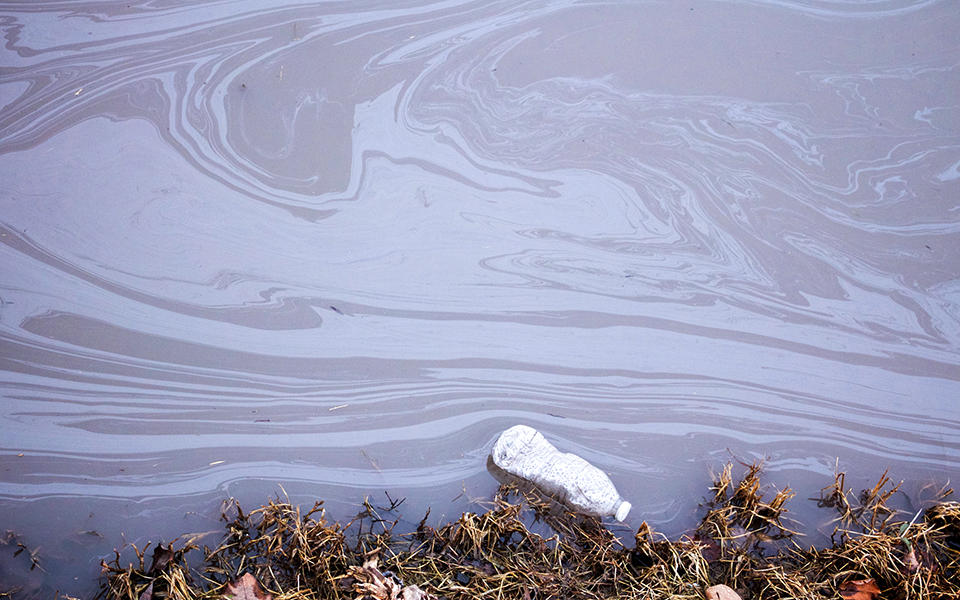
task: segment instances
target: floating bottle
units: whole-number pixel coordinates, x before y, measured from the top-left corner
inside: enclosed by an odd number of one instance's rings
[[[622,523],[631,509],[631,504],[621,498],[610,478],[602,471],[577,455],[560,452],[538,431],[525,425],[516,425],[506,430],[500,435],[491,452],[492,461],[504,471],[534,484],[546,493],[587,514],[598,516],[613,516]]]

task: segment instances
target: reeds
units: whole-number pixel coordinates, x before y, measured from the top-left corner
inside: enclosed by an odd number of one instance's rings
[[[960,591],[960,504],[939,499],[923,514],[901,516],[886,504],[896,487],[885,473],[874,488],[856,495],[846,488],[842,472],[822,493],[819,503],[838,512],[832,548],[802,548],[796,541],[796,526],[787,519],[785,506],[793,494],[789,489],[769,491],[760,483],[761,464],[752,464],[738,480],[730,464],[716,477],[702,522],[693,534],[671,541],[642,524],[628,548],[597,519],[571,513],[533,491],[502,486],[486,512],[463,514],[455,521],[433,529],[424,518],[413,532],[395,534],[396,522],[385,518],[368,501],[356,519],[343,525],[326,520],[321,502],[306,511],[276,499],[248,514],[233,502],[223,509],[227,535],[216,548],[198,548],[193,539],[155,549],[148,568],[144,550],[133,549],[137,563],[122,566],[120,553],[103,565],[105,576],[101,596],[110,600],[214,599],[222,597],[227,583],[250,571],[276,600],[435,598],[460,599],[495,598],[528,600],[629,598],[643,600],[702,598],[706,586],[722,583],[732,587],[746,599],[836,599],[842,586],[873,578],[883,600],[956,599]],[[536,520],[549,526],[549,535],[534,532]]]

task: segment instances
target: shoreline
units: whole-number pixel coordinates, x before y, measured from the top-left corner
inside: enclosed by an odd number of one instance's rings
[[[377,600],[494,597],[532,599],[557,598],[704,598],[709,587],[722,584],[744,600],[754,598],[955,599],[960,592],[960,569],[960,503],[947,500],[953,490],[941,489],[929,506],[910,516],[886,506],[900,486],[884,473],[872,489],[859,491],[845,488],[845,473],[837,473],[833,483],[823,488],[818,504],[837,518],[830,548],[803,547],[798,525],[786,516],[792,490],[771,490],[761,483],[762,465],[742,465],[746,472],[735,478],[732,462],[715,479],[698,528],[671,540],[642,524],[631,540],[618,538],[599,519],[574,514],[533,490],[503,485],[485,513],[464,512],[458,519],[435,528],[426,525],[428,513],[412,533],[394,534],[397,521],[383,517],[400,503],[378,509],[367,500],[360,515],[346,524],[326,520],[321,501],[308,511],[277,499],[247,513],[236,503],[224,512],[225,537],[217,547],[202,547],[190,538],[134,551],[136,563],[120,552],[103,564],[104,578],[98,599],[153,600],[170,597],[208,599],[238,597],[255,592],[281,600],[316,600],[371,597]],[[548,536],[531,530],[546,525]]]

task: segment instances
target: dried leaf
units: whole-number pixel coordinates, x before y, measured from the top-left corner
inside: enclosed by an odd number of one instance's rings
[[[411,585],[403,588],[401,595],[401,600],[435,600],[436,597],[425,592],[415,585]]]
[[[707,600],[742,600],[741,596],[738,593],[728,586],[721,584],[712,586],[706,589],[705,594]]]
[[[742,600],[741,596],[738,593],[728,586],[721,584],[712,586],[706,589],[705,596],[707,600]]]
[[[698,543],[701,547],[700,550],[703,557],[709,564],[717,561],[720,559],[722,554],[720,546],[717,541],[711,538],[703,537],[698,534],[694,536],[693,541]]]
[[[352,587],[357,596],[358,600],[369,597],[379,600],[436,600],[436,597],[425,592],[415,585],[402,587],[395,581],[383,575],[377,567],[378,560],[376,556],[363,563],[362,567],[350,566],[349,578],[353,580]]]
[[[358,594],[357,598],[359,599],[365,596],[371,596],[377,600],[397,600],[401,590],[400,585],[384,576],[377,567],[378,559],[374,557],[364,562],[362,567],[351,566],[349,574],[356,580],[353,585],[353,591]]]
[[[909,551],[904,554],[903,558],[903,562],[907,572],[912,573],[916,572],[921,567],[920,563],[917,558],[915,548],[911,547]]]
[[[881,591],[876,585],[873,578],[860,580],[851,580],[846,582],[840,586],[839,592],[842,598],[846,600],[878,600]]]
[[[174,559],[175,555],[171,543],[165,547],[161,544],[160,544],[154,548],[151,566],[148,572],[151,575],[157,575]]]
[[[257,579],[251,573],[245,573],[239,580],[235,580],[228,583],[224,592],[224,598],[231,598],[234,600],[272,600],[273,596],[262,589]]]
[[[147,588],[143,591],[139,597],[139,600],[152,600],[153,594],[154,583],[152,581]]]

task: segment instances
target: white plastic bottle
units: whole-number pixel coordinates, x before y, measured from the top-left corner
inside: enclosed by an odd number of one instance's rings
[[[535,484],[546,493],[587,514],[598,516],[613,516],[622,523],[631,509],[631,504],[621,498],[610,478],[602,471],[577,455],[560,452],[536,430],[524,425],[516,425],[506,430],[500,435],[491,452],[492,461],[504,471]]]

